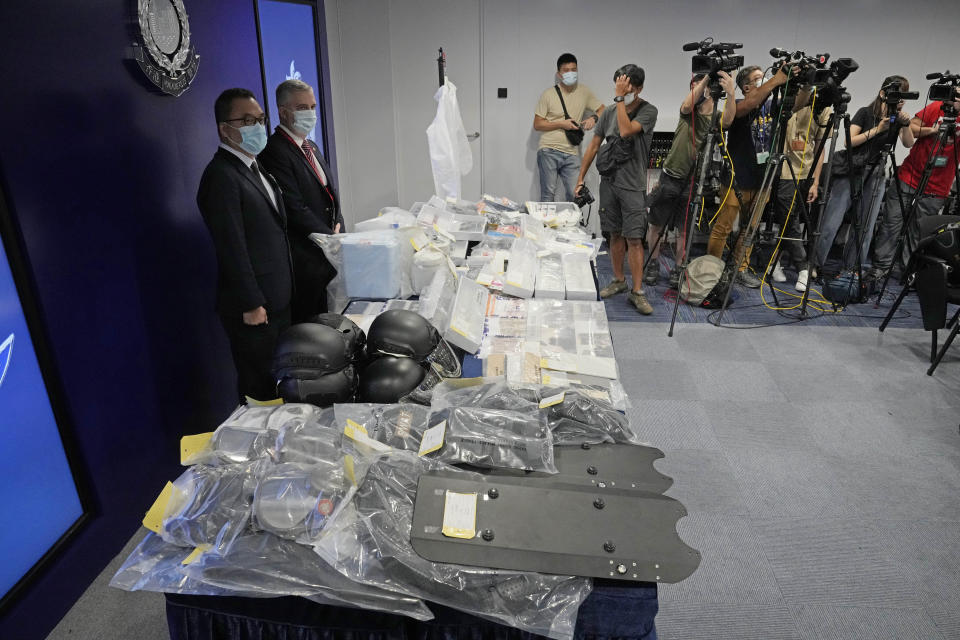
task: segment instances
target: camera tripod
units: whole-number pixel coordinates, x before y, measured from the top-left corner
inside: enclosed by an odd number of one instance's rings
[[[687,231],[685,242],[682,270],[686,269],[691,245],[693,241],[694,227],[690,220],[695,220],[703,209],[705,197],[704,193],[714,152],[718,145],[724,145],[719,126],[721,114],[719,103],[724,94],[717,78],[711,77],[708,87],[713,103],[713,111],[711,115],[711,122],[704,142],[697,172],[697,178],[695,191],[691,206],[687,206],[684,227]],[[682,276],[679,285],[673,308],[670,326],[667,335],[672,338],[681,296],[681,291],[685,276]],[[660,242],[666,230],[675,220],[676,210],[674,210],[669,221],[664,225],[654,246]],[[733,188],[736,196],[742,207],[742,195],[734,180]],[[727,96],[727,100],[732,100],[734,96]]]
[[[902,259],[902,255],[909,231],[916,217],[922,197],[932,175],[936,159],[941,151],[946,148],[948,138],[954,137],[954,150],[956,154],[956,124],[957,114],[953,107],[944,102],[941,107],[945,116],[939,128],[937,140],[927,160],[916,189],[907,215],[903,216],[902,227],[893,253],[892,261],[908,262]],[[886,274],[877,298],[878,305],[888,285],[893,270],[891,264],[891,269]],[[955,182],[960,176],[960,170],[954,158]],[[894,180],[900,194],[900,181],[895,175]],[[900,205],[903,212],[903,202],[901,197]]]
[[[754,198],[747,224],[742,227],[733,249],[730,253],[725,271],[730,270],[733,278],[736,274],[745,257],[753,247],[765,208],[769,202],[774,186],[778,182],[786,156],[784,152],[786,142],[785,129],[788,121],[792,116],[797,93],[788,90],[783,96],[771,148],[778,146],[780,151],[768,157],[761,184]],[[717,317],[717,325],[721,323],[729,302],[732,286],[731,279],[731,287],[727,289]],[[809,225],[810,216],[805,197],[800,199],[802,216]],[[787,163],[796,191],[800,190],[799,183],[791,165]],[[805,305],[802,310],[805,314]]]

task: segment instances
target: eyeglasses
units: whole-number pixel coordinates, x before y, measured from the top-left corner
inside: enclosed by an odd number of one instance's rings
[[[255,118],[251,116],[247,116],[240,118],[228,119],[224,122],[233,122],[238,121],[242,122],[244,126],[253,126],[254,124],[258,124],[262,125],[265,124],[265,115]]]

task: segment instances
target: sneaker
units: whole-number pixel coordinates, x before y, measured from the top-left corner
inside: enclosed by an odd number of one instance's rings
[[[778,261],[773,269],[771,273],[773,281],[779,283],[786,282],[787,278],[779,261]]]
[[[750,288],[755,289],[761,287],[761,281],[752,273],[747,269],[739,271],[737,275],[737,281],[744,286]]]
[[[659,277],[659,265],[657,260],[651,259],[645,268],[643,278],[644,283],[652,286],[657,284]]]
[[[669,288],[674,290],[678,289],[679,285],[679,281],[681,276],[682,271],[679,267],[675,266],[670,270],[668,277]]]
[[[631,292],[628,297],[628,301],[632,305],[643,315],[649,315],[653,313],[653,308],[642,292]]]
[[[807,287],[808,277],[808,270],[799,270],[797,281],[795,287],[796,290],[801,292],[805,291]]]
[[[627,290],[627,285],[625,280],[621,280],[613,279],[604,287],[599,292],[601,298],[608,298]]]

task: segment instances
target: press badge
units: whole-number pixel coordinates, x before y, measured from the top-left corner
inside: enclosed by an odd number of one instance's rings
[[[933,166],[935,168],[942,168],[947,166],[948,158],[947,156],[935,156]]]

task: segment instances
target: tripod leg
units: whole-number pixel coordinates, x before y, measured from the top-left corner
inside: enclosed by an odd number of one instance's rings
[[[927,371],[927,375],[931,376],[939,364],[954,339],[960,331],[960,325],[955,325],[948,337],[939,351],[932,360],[930,366]]]
[[[882,333],[887,326],[902,302],[908,293],[910,289],[909,285],[905,285],[885,318],[879,327],[879,331]]]
[[[933,363],[936,358],[937,352],[937,338],[938,330],[934,328],[931,332],[932,336],[931,345],[930,362]]]

